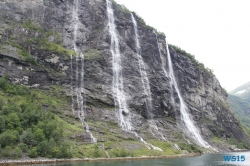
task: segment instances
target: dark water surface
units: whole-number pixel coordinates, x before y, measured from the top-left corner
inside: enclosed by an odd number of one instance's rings
[[[90,166],[250,166],[250,151],[246,151],[248,152],[231,152],[227,153],[211,154],[204,154],[200,156],[183,158],[165,159],[157,159],[143,160],[125,161],[95,162],[78,162],[74,163],[56,164],[41,164],[36,166]],[[244,154],[245,161],[233,161],[235,162],[229,161],[224,161],[224,156],[227,156],[225,155],[232,156],[243,156]]]

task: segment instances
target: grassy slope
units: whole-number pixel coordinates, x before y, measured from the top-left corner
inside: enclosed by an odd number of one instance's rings
[[[7,119],[8,116],[13,113],[17,114],[20,123],[19,127],[22,128],[19,132],[18,139],[11,144],[5,145],[1,142],[1,137],[6,130],[20,130],[16,127],[9,128],[8,123],[10,122],[5,121],[5,126],[0,133],[1,157],[16,158],[29,155],[31,157],[35,157],[40,156],[61,158],[74,157],[80,158],[87,157],[107,157],[102,147],[108,152],[111,157],[142,156],[151,156],[168,155],[179,154],[182,152],[173,149],[170,143],[165,142],[161,142],[155,139],[151,140],[146,140],[150,143],[163,149],[163,152],[147,149],[142,143],[135,139],[128,138],[124,138],[119,134],[110,132],[113,130],[120,130],[118,126],[111,123],[97,122],[89,122],[89,125],[105,133],[105,134],[97,138],[103,138],[107,141],[94,144],[86,144],[75,138],[74,139],[75,134],[83,131],[82,126],[78,119],[72,115],[70,106],[71,98],[65,95],[63,87],[53,85],[50,87],[42,90],[36,89],[32,89],[19,85],[12,85],[4,78],[0,78],[0,98],[1,102],[0,113],[0,117]],[[59,140],[55,142],[54,148],[47,150],[45,155],[39,152],[39,143],[44,141],[47,142],[46,146],[51,146],[51,140],[55,140],[54,136],[46,136],[47,128],[46,124],[51,123],[56,123],[55,131],[60,131],[61,133]],[[196,146],[179,143],[182,149],[191,152],[197,152],[203,149]],[[34,138],[32,138],[38,142],[33,144],[27,144],[24,138],[30,130],[31,130]],[[37,129],[41,129],[45,136],[45,139],[40,140],[35,135]],[[28,119],[33,119],[28,117],[34,115],[39,115],[36,120],[24,125],[24,122]],[[23,117],[28,113],[22,105],[32,108],[27,117]],[[10,150],[15,147],[19,147],[19,155]],[[68,152],[67,156],[63,156],[63,152],[61,155],[60,149]],[[95,130],[91,132],[96,136],[99,136]],[[23,148],[25,142],[28,149]],[[67,147],[64,150],[62,145],[67,145]],[[32,110],[36,110],[33,114]]]
[[[249,134],[250,132],[250,116],[248,112],[249,110],[250,112],[250,91],[247,89],[249,89],[250,85],[250,82],[249,82],[240,86],[233,90],[234,91],[229,92],[228,100],[236,116],[240,121],[244,128]],[[248,90],[244,92],[243,93],[237,94],[238,91],[242,91],[243,90]]]

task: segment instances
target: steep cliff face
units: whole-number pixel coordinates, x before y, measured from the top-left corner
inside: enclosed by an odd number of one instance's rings
[[[34,88],[45,90],[52,85],[64,85],[65,93],[68,97],[68,107],[62,110],[72,117],[71,108],[71,94],[75,102],[76,97],[72,90],[78,85],[81,74],[77,71],[82,65],[76,58],[76,54],[74,50],[74,25],[75,21],[73,9],[77,5],[77,13],[79,18],[76,39],[75,43],[84,56],[84,89],[82,93],[85,97],[85,120],[90,126],[90,130],[99,141],[138,140],[132,133],[119,128],[119,119],[116,111],[112,86],[113,76],[112,56],[110,50],[111,38],[109,30],[106,6],[106,0],[86,0],[80,1],[67,0],[45,1],[39,0],[35,1],[23,0],[25,1],[1,0],[0,5],[0,76],[9,75],[9,80],[14,84],[19,84]],[[135,34],[130,12],[125,8],[113,2],[116,28],[118,33],[124,90],[133,128],[145,140],[162,140],[160,132],[170,141],[178,143],[185,142],[187,135],[183,134],[179,108],[179,99],[174,89],[175,106],[171,101],[171,94],[170,79],[163,71],[162,64],[167,69],[167,56],[165,36],[158,34],[159,44],[153,29],[145,24],[141,18],[135,15],[138,26],[138,32],[141,49],[141,55],[144,62],[150,86],[152,98],[152,110],[151,114],[157,127],[157,131],[149,127],[147,105],[147,97],[143,88],[136,50]],[[200,130],[202,137],[212,145],[217,144],[211,138],[218,137],[224,139],[235,138],[239,141],[247,142],[248,138],[234,117],[226,100],[228,95],[221,87],[215,76],[207,70],[200,67],[189,57],[170,46],[170,52],[178,85],[188,109],[196,127]],[[79,108],[73,103],[73,111]],[[226,143],[219,148],[226,149]],[[164,58],[160,58],[160,52]]]
[[[198,126],[200,126],[201,132],[204,136],[208,137],[214,136],[221,137],[225,139],[231,138],[235,138],[238,140],[243,141],[248,140],[246,136],[235,117],[227,101],[228,96],[226,92],[220,85],[214,74],[212,74],[210,70],[205,70],[204,67],[199,66],[196,64],[192,63],[191,59],[186,57],[182,55],[172,48],[171,53],[174,63],[175,72],[178,77],[180,88],[181,86],[182,93],[188,106],[189,110],[192,115]]]

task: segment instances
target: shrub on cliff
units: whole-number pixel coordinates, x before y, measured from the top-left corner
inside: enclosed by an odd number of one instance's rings
[[[19,139],[19,135],[18,131],[14,130],[7,130],[1,134],[0,137],[0,143],[2,147],[11,146],[12,146],[16,143],[17,143]]]
[[[30,156],[28,157],[34,158],[38,157],[37,148],[35,147],[30,150],[28,155]]]

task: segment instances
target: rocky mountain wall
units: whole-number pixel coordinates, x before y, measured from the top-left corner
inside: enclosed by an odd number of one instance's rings
[[[80,67],[76,59],[73,44],[74,26],[73,7],[77,1],[65,0],[44,1],[40,0],[33,1],[25,0],[1,0],[0,5],[0,76],[9,75],[10,81],[14,84],[21,84],[33,88],[47,89],[45,88],[52,85],[63,85],[65,89],[65,95],[71,96],[71,87],[77,84],[76,77],[81,75],[75,70]],[[105,0],[78,0],[77,8],[79,18],[76,43],[79,49],[84,55],[84,94],[86,98],[86,120],[92,123],[99,121],[119,125],[112,91],[112,81],[113,77],[112,64],[112,58],[110,48],[110,38]],[[212,144],[212,138],[217,137],[225,139],[235,138],[240,141],[248,141],[248,138],[235,118],[227,102],[227,94],[213,74],[195,63],[189,57],[170,46],[170,53],[174,68],[175,76],[191,117],[204,138]],[[182,124],[178,107],[179,99],[175,92],[174,96],[177,107],[171,103],[170,78],[164,75],[162,68],[162,62],[167,67],[167,57],[165,35],[158,34],[160,52],[165,57],[164,62],[161,61],[160,54],[158,49],[156,36],[152,27],[146,25],[141,18],[135,15],[138,26],[139,39],[141,46],[141,55],[145,65],[152,95],[152,115],[158,127],[164,136],[173,141],[181,141],[183,136]],[[139,71],[138,58],[136,54],[136,48],[133,25],[130,12],[124,7],[113,2],[116,26],[119,40],[122,65],[122,71],[124,90],[130,112],[134,129],[146,140],[154,137],[148,129],[146,105],[146,95],[143,90],[141,76]],[[90,126],[91,130],[95,131],[95,136],[99,139],[103,136],[99,128]],[[116,130],[124,137],[134,137],[121,130]],[[71,105],[71,99],[68,104]]]

